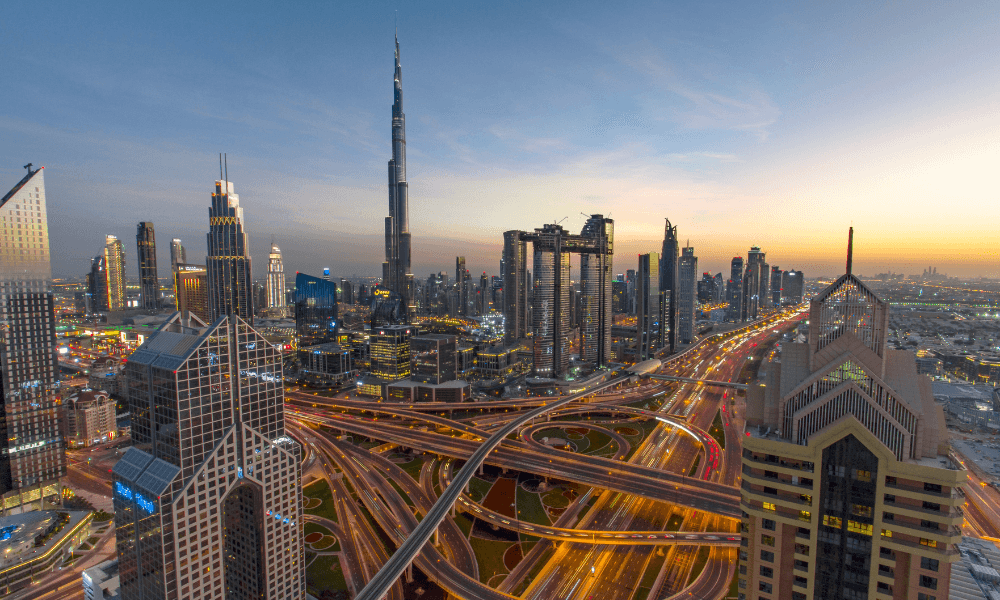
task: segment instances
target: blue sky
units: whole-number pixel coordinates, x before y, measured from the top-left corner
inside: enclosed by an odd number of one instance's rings
[[[15,184],[28,161],[45,166],[55,276],[82,275],[108,232],[125,239],[133,272],[135,223],[155,222],[163,276],[171,237],[183,238],[192,262],[204,255],[207,214],[220,151],[228,152],[230,172],[245,211],[257,273],[262,273],[271,236],[284,249],[286,269],[316,272],[329,265],[338,276],[380,273],[392,92],[392,34],[398,18],[403,70],[415,274],[453,268],[455,254],[466,254],[470,270],[496,273],[503,230],[534,228],[565,217],[566,227],[579,229],[587,212],[609,214],[616,220],[616,272],[634,267],[636,253],[657,250],[665,216],[696,249],[702,270],[718,271],[753,244],[763,246],[771,263],[816,274],[840,271],[847,226],[856,226],[857,270],[917,273],[928,263],[953,274],[999,276],[995,226],[1000,213],[994,174],[1000,155],[1000,82],[996,57],[1000,33],[996,6],[988,2],[828,3],[759,2],[611,3],[410,2],[317,3],[37,3],[9,6],[0,25],[0,49],[5,66],[0,125],[0,188]]]

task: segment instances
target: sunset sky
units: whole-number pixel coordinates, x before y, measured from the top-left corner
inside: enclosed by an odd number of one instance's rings
[[[759,244],[770,262],[815,276],[842,272],[848,226],[855,226],[855,272],[919,272],[930,264],[951,275],[1000,277],[998,249],[1000,146],[1000,12],[994,2],[407,2],[225,3],[39,2],[8,5],[0,25],[0,51],[4,64],[0,110],[0,187],[4,193],[23,176],[22,164],[45,165],[54,276],[83,276],[108,233],[124,238],[130,277],[136,277],[134,234],[137,221],[155,222],[162,277],[168,274],[170,238],[183,238],[190,262],[203,262],[210,196],[218,171],[218,152],[227,152],[230,178],[242,200],[257,274],[262,275],[271,236],[284,251],[286,271],[316,272],[328,265],[337,277],[381,273],[392,94],[393,28],[397,18],[401,45],[414,275],[454,269],[454,255],[465,254],[470,271],[498,274],[502,232],[557,221],[578,232],[587,213],[610,214],[616,225],[615,273],[635,267],[637,253],[659,250],[665,216],[695,248],[701,270],[727,270],[729,259]]]

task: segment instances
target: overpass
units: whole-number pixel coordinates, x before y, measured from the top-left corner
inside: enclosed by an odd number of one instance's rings
[[[703,379],[697,379],[677,376],[659,375],[648,375],[649,379],[663,381],[689,383],[695,383],[714,386],[727,387],[739,390],[748,390],[747,384],[738,384],[740,383]]]

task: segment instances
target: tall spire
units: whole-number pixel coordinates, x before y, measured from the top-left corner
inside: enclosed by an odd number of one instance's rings
[[[853,227],[849,227],[849,237],[847,253],[846,272],[850,276],[852,272],[853,248]]]
[[[410,256],[410,236],[408,224],[408,188],[406,172],[406,155],[405,116],[403,109],[402,80],[398,34],[394,36],[395,43],[394,98],[392,108],[392,157],[388,164],[389,216],[385,218],[386,259],[383,265],[383,276],[382,285],[391,291],[399,294],[409,322],[415,311]]]

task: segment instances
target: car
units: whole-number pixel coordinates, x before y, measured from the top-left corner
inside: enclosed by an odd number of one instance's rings
[[[727,540],[732,541],[738,541],[742,538],[730,536],[732,537],[727,537]]]
[[[706,539],[711,540],[719,540],[719,537],[715,536],[706,536],[705,540]]]
[[[655,534],[651,534],[646,537],[649,539],[655,539],[657,536]]]
[[[628,536],[624,534],[618,534],[614,536],[617,538],[627,538]]]
[[[662,536],[666,539],[672,539],[676,536],[669,534],[665,534]]]
[[[690,540],[697,539],[698,536],[694,535],[686,535],[685,538],[686,539]]]

